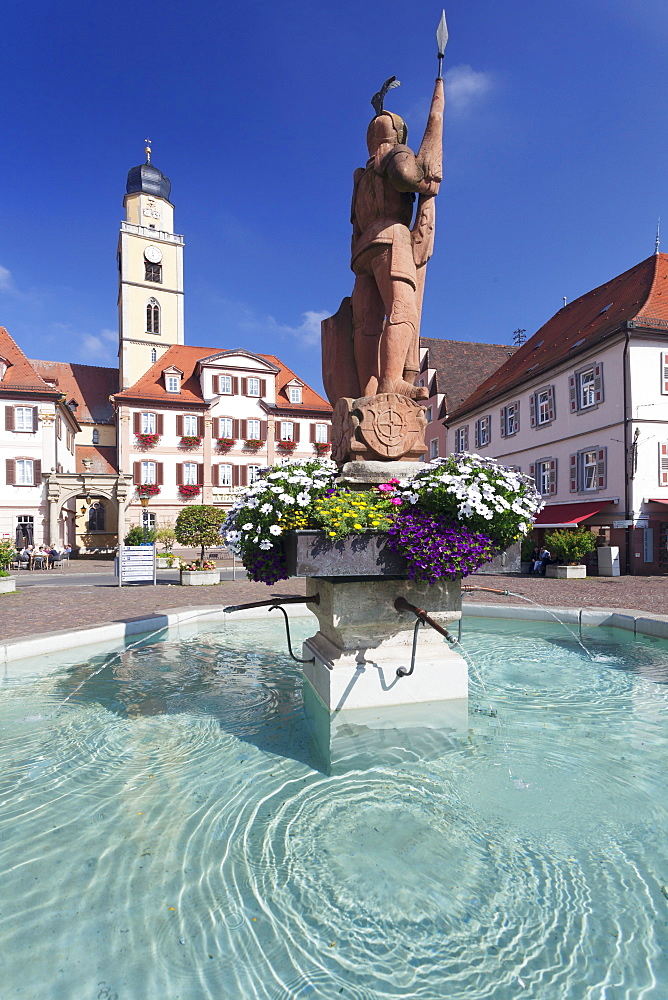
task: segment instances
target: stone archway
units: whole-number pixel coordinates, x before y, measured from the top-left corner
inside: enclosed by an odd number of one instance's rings
[[[115,534],[117,540],[125,535],[125,513],[132,487],[132,480],[130,476],[114,474],[85,473],[51,473],[46,476],[48,511],[49,539],[54,541],[58,536],[58,526],[60,514],[64,506],[71,500],[77,500],[81,498],[102,499],[109,502],[112,509],[116,511],[116,531],[111,530],[108,534]]]

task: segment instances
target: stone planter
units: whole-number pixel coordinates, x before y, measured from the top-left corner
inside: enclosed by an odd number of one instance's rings
[[[322,531],[316,530],[286,532],[284,539],[284,548],[289,575],[315,577],[407,577],[407,559],[389,550],[387,533],[367,532],[340,539],[329,539]]]
[[[546,576],[559,579],[582,579],[586,578],[586,566],[582,565],[548,565],[546,567]]]
[[[0,577],[0,594],[14,592],[16,589],[16,580],[12,577]]]
[[[180,565],[180,560],[176,559],[171,561],[163,557],[158,556],[156,563],[157,569],[168,569],[173,568],[178,569]]]
[[[181,570],[180,581],[181,585],[190,586],[201,586],[218,584],[220,581],[220,570]]]

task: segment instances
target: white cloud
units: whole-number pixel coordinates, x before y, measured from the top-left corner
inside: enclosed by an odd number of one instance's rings
[[[0,292],[13,292],[16,291],[10,270],[0,265]]]
[[[444,75],[444,82],[446,98],[449,110],[460,115],[466,115],[483,99],[490,93],[494,86],[494,78],[492,74],[482,71],[475,71],[468,63],[450,68]]]
[[[330,315],[330,311],[316,311],[310,310],[302,313],[303,321],[299,326],[292,326],[287,324],[279,323],[273,316],[269,315],[262,317],[253,316],[251,312],[246,318],[238,325],[246,330],[261,331],[296,340],[306,347],[312,347],[320,344],[320,327],[321,321]]]
[[[81,337],[80,352],[81,356],[85,359],[99,365],[111,361],[115,361],[115,352],[112,351],[109,345],[117,342],[118,336],[116,331],[109,329],[102,329],[99,335],[85,334]]]

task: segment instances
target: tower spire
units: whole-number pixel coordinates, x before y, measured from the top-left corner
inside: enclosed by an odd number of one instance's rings
[[[660,250],[660,217],[657,222],[656,236],[655,241],[655,254],[659,254]]]
[[[151,138],[147,138],[144,140],[146,144],[145,148],[146,158],[146,162],[149,163],[151,162],[151,155],[152,151],[151,146]]]

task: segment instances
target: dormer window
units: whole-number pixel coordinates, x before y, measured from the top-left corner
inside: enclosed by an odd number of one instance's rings
[[[2,381],[7,370],[8,366],[8,362],[4,358],[0,357],[0,381]]]
[[[288,392],[289,400],[291,404],[302,404],[302,387],[293,385],[288,387]]]
[[[167,392],[176,393],[180,393],[180,378],[175,375],[165,375],[165,386]]]

